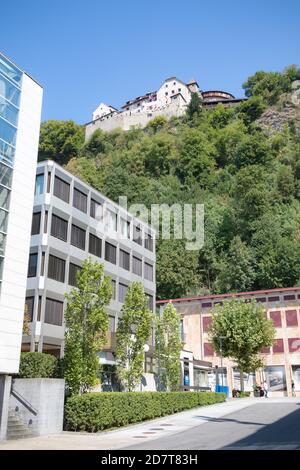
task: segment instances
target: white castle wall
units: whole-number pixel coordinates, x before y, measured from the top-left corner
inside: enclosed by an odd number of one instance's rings
[[[180,95],[178,95],[172,99],[171,103],[148,112],[135,113],[131,114],[127,110],[127,112],[120,113],[99,119],[86,125],[86,139],[89,139],[96,129],[100,129],[107,132],[111,131],[117,128],[121,128],[125,131],[135,127],[140,127],[142,128],[146,126],[148,122],[158,116],[162,116],[168,119],[175,116],[176,117],[182,116],[185,112],[186,108],[186,103]]]

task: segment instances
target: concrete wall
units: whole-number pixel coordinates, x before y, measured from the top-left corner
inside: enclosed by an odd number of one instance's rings
[[[65,381],[62,379],[55,379],[38,378],[34,379],[14,379],[13,384],[12,393],[10,397],[9,405],[22,419],[25,425],[28,425],[36,435],[47,435],[61,432],[63,428],[64,394],[65,388]],[[32,410],[28,409],[28,402],[33,408]]]

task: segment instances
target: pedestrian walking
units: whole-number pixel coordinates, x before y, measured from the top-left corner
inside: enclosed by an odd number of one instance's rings
[[[292,396],[295,397],[296,397],[295,386],[295,384],[293,380],[291,384],[292,392]]]
[[[268,398],[268,385],[266,379],[263,384],[264,396],[266,398]]]

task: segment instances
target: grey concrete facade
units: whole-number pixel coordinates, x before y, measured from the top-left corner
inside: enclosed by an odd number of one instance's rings
[[[24,424],[36,435],[43,435],[54,434],[62,432],[63,428],[64,395],[65,391],[65,381],[62,379],[35,378],[33,379],[14,379],[11,396],[10,395],[9,405],[12,410],[16,411],[21,418]]]
[[[35,265],[29,274],[27,285],[26,301],[31,318],[30,329],[30,336],[23,336],[23,351],[52,352],[59,356],[63,356],[64,328],[63,318],[60,322],[49,311],[49,300],[63,303],[63,309],[66,304],[65,295],[72,287],[69,282],[71,265],[80,266],[87,257],[104,264],[105,274],[110,276],[115,283],[115,294],[108,309],[110,320],[110,332],[114,334],[123,302],[124,290],[133,280],[143,283],[145,293],[149,296],[149,305],[154,309],[155,297],[155,233],[149,226],[132,216],[125,210],[79,179],[74,176],[52,161],[45,161],[37,165],[37,181],[33,212],[37,221],[32,231],[30,250]],[[53,273],[49,277],[49,260],[51,256],[59,259],[64,265],[63,277],[59,279],[53,279]],[[65,239],[60,239],[53,235],[53,220],[57,216],[67,224]],[[82,230],[81,235],[85,238],[82,250],[72,242],[73,224]],[[100,240],[101,250],[100,257],[92,254],[90,248],[90,235],[95,236]],[[56,185],[64,181],[68,186],[67,202],[58,197]],[[85,206],[80,210],[74,206],[74,193],[79,191],[83,195]],[[115,262],[107,261],[107,247],[106,242],[115,247]],[[102,216],[96,218],[91,216],[92,210],[92,201],[96,201],[99,206]],[[101,353],[102,362],[110,363],[114,360],[111,352]],[[117,230],[112,230],[109,225],[109,213],[116,220]],[[121,255],[129,256],[129,264],[125,268],[121,266]],[[133,264],[138,258],[141,271],[139,275],[134,273]],[[139,227],[141,239],[137,239],[134,235],[135,227]],[[125,220],[128,224],[128,233],[124,234],[122,230]],[[151,237],[150,244],[146,241],[145,237]],[[152,274],[152,280],[149,274],[149,269]]]

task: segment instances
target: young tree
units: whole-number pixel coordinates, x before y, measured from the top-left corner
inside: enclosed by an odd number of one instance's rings
[[[73,288],[71,292],[66,295],[67,301],[67,305],[65,315],[66,326],[65,345],[64,368],[64,375],[71,394],[84,393],[97,383],[97,377],[99,370],[99,360],[97,354],[105,343],[108,326],[108,317],[106,308],[111,299],[112,293],[111,279],[104,275],[104,269],[102,265],[98,263],[94,263],[89,259],[84,261],[81,271],[77,274],[77,287]]]
[[[243,375],[244,372],[252,372],[263,365],[262,359],[259,355],[262,348],[272,346],[275,334],[275,330],[271,321],[266,318],[265,313],[265,309],[259,304],[255,302],[248,302],[244,299],[232,299],[221,305],[216,306],[213,311],[212,322],[209,335],[215,351],[225,357],[235,360],[240,371],[241,379],[241,389],[244,390]]]
[[[180,317],[177,311],[171,302],[169,302],[163,311],[162,315],[158,320],[156,326],[156,353],[157,361],[159,355],[162,373],[161,382],[166,390],[177,391],[180,384],[181,371],[180,368],[180,354],[182,343],[181,345],[180,330]]]
[[[122,308],[122,314],[118,324],[116,335],[116,355],[117,373],[124,387],[128,391],[133,391],[140,382],[143,373],[144,355],[144,346],[149,340],[151,333],[152,312],[148,309],[148,301],[143,289],[142,283],[137,282],[133,282],[128,288],[124,304]]]

